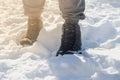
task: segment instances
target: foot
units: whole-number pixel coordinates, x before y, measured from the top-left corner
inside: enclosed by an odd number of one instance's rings
[[[31,45],[36,41],[40,31],[42,27],[42,21],[38,18],[29,18],[28,21],[28,27],[27,32],[25,36],[20,42],[20,44],[24,46],[25,45]]]
[[[23,38],[20,42],[20,44],[24,46],[25,45],[32,45],[34,43],[28,38]]]
[[[63,33],[62,37],[61,44],[60,48],[57,53],[56,56],[60,55],[69,54],[74,54],[76,51],[78,54],[78,51],[82,50],[81,49],[81,40],[80,39],[81,35],[79,34],[81,34],[79,30],[81,29],[77,27],[79,27],[78,23],[74,21],[72,23],[72,19],[70,22],[69,20],[65,22],[63,26]],[[79,51],[80,55],[82,53],[80,53]]]

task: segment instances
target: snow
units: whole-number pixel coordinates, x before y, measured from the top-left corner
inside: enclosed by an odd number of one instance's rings
[[[46,0],[45,8],[43,13],[42,15],[42,19],[44,22],[44,27],[40,33],[38,37],[38,41],[33,44],[33,46],[23,47],[19,44],[20,39],[23,37],[27,27],[27,17],[23,15],[22,0],[0,0],[0,15],[1,13],[0,20],[0,80],[120,80],[120,25],[120,0],[86,0],[86,9],[85,13],[86,15],[86,19],[82,21],[78,22],[81,27],[83,48],[85,49],[85,53],[81,55],[68,55],[56,57],[55,55],[60,45],[60,41],[62,32],[61,28],[64,21],[60,15],[60,11],[58,5],[58,1],[56,0]]]

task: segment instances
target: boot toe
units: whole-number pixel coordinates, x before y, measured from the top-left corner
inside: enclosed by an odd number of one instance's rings
[[[25,45],[32,45],[33,43],[30,39],[26,38],[25,38],[21,40],[20,43],[20,44],[24,46]]]

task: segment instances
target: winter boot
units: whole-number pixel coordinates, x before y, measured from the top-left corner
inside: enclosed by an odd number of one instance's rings
[[[81,50],[82,50],[81,46],[82,46],[81,38],[81,34],[80,27],[77,23],[75,26],[75,41],[73,47],[73,51],[75,51],[80,54],[82,54]]]
[[[81,55],[81,35],[80,28],[78,24],[78,21],[73,20],[75,21],[71,20],[66,20],[64,24],[63,25],[63,33],[61,43],[60,49],[58,51],[56,55],[57,57],[60,53],[60,55],[69,54],[74,54],[74,52],[80,53]]]
[[[72,48],[74,44],[75,40],[75,28],[73,23],[70,22],[72,21],[66,20],[65,19],[65,24],[64,22],[63,27],[62,31],[63,31],[61,42],[61,45],[56,55],[57,57],[60,53],[60,55],[64,55],[67,51],[72,50],[74,50]]]
[[[20,44],[24,46],[25,45],[32,45],[36,40],[42,27],[42,23],[41,19],[37,18],[31,19],[33,18],[29,18],[28,21],[28,27],[27,32],[25,36],[20,42]]]

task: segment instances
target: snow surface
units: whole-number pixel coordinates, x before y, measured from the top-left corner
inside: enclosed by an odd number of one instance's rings
[[[42,13],[42,18],[44,22],[44,27],[40,33],[38,39],[38,41],[32,46],[26,47],[22,47],[19,43],[20,40],[23,36],[26,30],[27,26],[27,17],[23,15],[22,0],[0,0],[0,80],[120,80],[120,0],[86,0],[86,9],[85,13],[86,15],[86,19],[82,21],[79,22],[80,26],[81,26],[83,47],[86,51],[84,54],[80,55],[67,55],[63,56],[55,57],[56,52],[58,49],[60,45],[61,34],[62,34],[61,28],[64,21],[60,15],[60,11],[58,5],[58,1],[56,0],[46,0],[45,8],[43,14]]]

